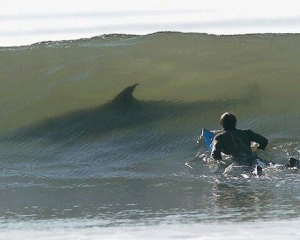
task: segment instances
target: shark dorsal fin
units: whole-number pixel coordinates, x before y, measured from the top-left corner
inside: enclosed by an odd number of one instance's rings
[[[111,104],[115,107],[128,107],[136,105],[138,103],[137,98],[136,100],[133,96],[133,93],[135,89],[138,84],[138,83],[131,86],[129,86],[124,89],[118,94],[116,96],[112,101]]]

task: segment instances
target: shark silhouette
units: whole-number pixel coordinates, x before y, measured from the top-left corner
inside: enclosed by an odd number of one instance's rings
[[[122,91],[111,101],[98,107],[91,108],[70,112],[60,116],[46,119],[36,123],[16,129],[3,137],[7,140],[16,140],[35,139],[39,138],[57,141],[61,140],[79,138],[93,136],[99,136],[115,130],[133,127],[145,124],[162,119],[168,119],[195,114],[222,106],[231,106],[239,104],[252,104],[253,96],[252,98],[253,87],[248,88],[252,91],[238,98],[225,99],[210,101],[180,102],[158,101],[142,101],[134,98],[133,93],[138,84],[127,87]],[[255,92],[258,88],[254,87]]]

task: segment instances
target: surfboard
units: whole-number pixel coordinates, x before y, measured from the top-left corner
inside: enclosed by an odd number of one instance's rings
[[[223,175],[233,171],[234,170],[238,170],[239,173],[242,170],[242,174],[238,174],[245,178],[249,178],[249,175],[245,174],[245,167],[246,167],[246,171],[250,171],[250,175],[259,176],[263,175],[262,166],[267,166],[269,165],[259,158],[258,159],[257,157],[255,166],[252,167],[246,166],[240,166],[233,163],[231,164],[224,170]],[[212,143],[214,138],[216,134],[204,128],[202,130],[202,135],[201,133],[200,139],[203,139],[206,148],[210,153],[212,150]]]
[[[204,142],[205,145],[208,151],[211,152],[212,150],[212,142],[215,135],[214,133],[204,128],[203,127],[202,132],[201,138],[203,138]]]

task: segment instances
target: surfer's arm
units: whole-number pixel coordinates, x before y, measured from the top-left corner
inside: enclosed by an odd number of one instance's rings
[[[249,131],[251,141],[253,141],[259,144],[259,147],[258,145],[257,149],[261,149],[264,150],[268,144],[268,139],[263,136],[259,134],[252,132],[254,131],[248,130],[248,133]]]
[[[222,146],[222,142],[220,141],[220,137],[218,136],[216,136],[213,141],[212,146],[212,150],[211,155],[214,159],[218,160],[222,160],[221,152]]]

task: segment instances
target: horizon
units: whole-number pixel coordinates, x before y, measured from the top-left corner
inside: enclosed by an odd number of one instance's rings
[[[44,41],[72,40],[93,37],[108,34],[129,34],[144,35],[162,31],[188,32],[224,35],[268,33],[300,33],[300,2],[289,0],[283,2],[273,3],[269,1],[252,0],[251,2],[229,0],[225,2],[221,0],[201,1],[190,0],[180,1],[175,3],[170,0],[157,0],[151,1],[151,7],[147,0],[129,0],[125,1],[117,0],[112,2],[92,0],[74,2],[70,0],[59,1],[55,0],[50,1],[26,0],[26,4],[18,4],[16,0],[2,0],[2,11],[0,15],[0,47],[28,45]]]

